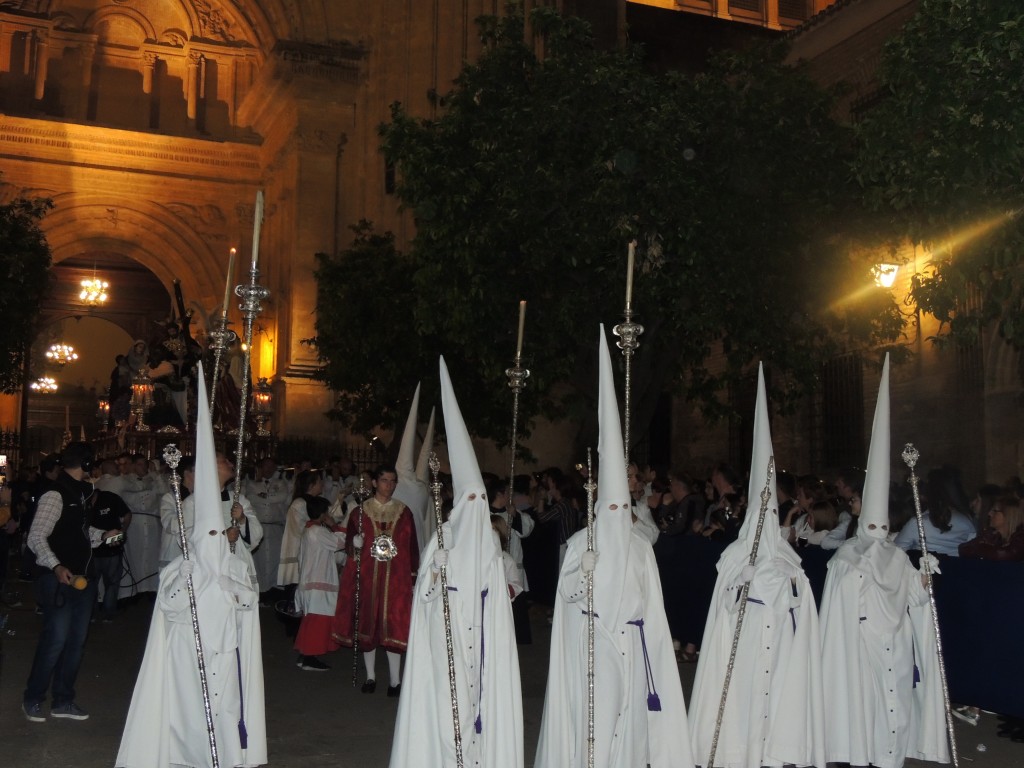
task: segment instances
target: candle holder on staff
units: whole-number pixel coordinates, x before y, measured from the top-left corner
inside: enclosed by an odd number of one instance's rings
[[[624,416],[623,434],[625,461],[628,466],[630,449],[631,399],[631,364],[633,355],[639,344],[639,337],[644,331],[643,325],[633,322],[632,300],[633,278],[636,244],[636,240],[629,242],[628,251],[627,279],[624,315],[624,322],[613,327],[613,334],[621,339],[616,343],[625,357]]]
[[[613,327],[613,333],[620,339],[615,343],[622,351],[625,361],[624,417],[623,437],[627,464],[630,448],[631,398],[631,362],[634,353],[639,346],[639,337],[644,331],[644,327],[633,321],[633,315],[630,303],[627,302],[624,312],[624,322]]]
[[[513,367],[506,369],[505,374],[508,379],[508,385],[513,393],[513,408],[511,432],[511,452],[508,497],[511,503],[515,475],[515,459],[517,447],[519,404],[519,397],[526,385],[526,382],[530,375],[530,371],[522,366],[522,350],[524,334],[526,301],[520,301],[517,346]],[[510,525],[513,519],[509,517]]]

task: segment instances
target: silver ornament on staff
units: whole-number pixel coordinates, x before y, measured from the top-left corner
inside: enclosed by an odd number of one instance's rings
[[[513,405],[511,435],[510,441],[511,449],[509,481],[507,497],[509,501],[509,509],[512,510],[512,498],[515,475],[515,466],[518,431],[519,397],[531,372],[521,366],[526,301],[520,301],[520,310],[517,347],[513,367],[505,369],[505,374],[508,379],[508,385],[513,393]],[[512,520],[510,511],[509,523],[511,526]]]
[[[705,768],[714,768],[714,761],[725,711],[727,698],[742,629],[750,586],[750,581],[744,581],[740,593],[736,624],[733,637],[712,740],[709,759]],[[762,532],[771,496],[771,485],[775,469],[774,455],[768,461],[766,484],[759,495],[761,500],[754,540],[748,562],[748,566],[755,566]]]
[[[450,607],[447,583],[447,566],[443,565],[440,569],[439,577],[443,610],[450,695],[453,720],[453,735],[457,768],[463,768],[461,726],[457,694],[454,652]],[[441,484],[438,477],[440,464],[436,453],[430,452],[428,464],[432,474],[431,486],[436,527],[437,550],[444,550],[444,540],[442,526],[441,495]]]
[[[942,643],[933,586],[931,557],[928,552],[918,485],[919,480],[914,470],[919,458],[919,452],[913,444],[906,443],[901,455],[903,460],[910,470],[910,480],[913,496],[920,544],[922,569],[924,573],[936,643],[937,656],[944,704],[946,723],[953,765],[959,767],[957,744],[955,737],[951,703],[949,695]]]
[[[586,574],[587,623],[587,767],[593,768],[595,760],[595,635],[594,610],[594,587],[593,570]],[[591,448],[587,449],[587,457],[588,477],[585,486],[587,497],[587,552],[594,552],[594,512],[596,485],[593,475]]]
[[[355,577],[353,627],[353,653],[352,686],[356,687],[358,675],[359,635],[360,614],[362,546],[356,547],[353,541],[353,553],[355,560]],[[357,521],[356,535],[362,539],[363,505],[370,495],[361,473],[356,496],[358,503],[357,510],[358,514]]]
[[[205,658],[201,639],[192,573],[187,578],[187,592],[198,666],[212,768],[219,768],[219,758],[213,721],[213,717],[206,671]],[[174,444],[167,444],[163,450],[163,458],[171,470],[171,486],[177,519],[179,544],[185,561],[190,561],[188,541],[184,519],[180,487],[180,478],[176,469],[183,455]]]
[[[214,405],[217,385],[220,378],[220,368],[223,354],[236,337],[235,333],[227,328],[227,313],[223,312],[216,328],[208,334],[210,340],[209,349],[214,352],[214,364],[210,375],[209,390],[209,403],[210,413],[214,414]]]
[[[250,268],[250,283],[236,286],[235,294],[243,300],[239,306],[242,311],[244,326],[243,372],[241,387],[238,435],[236,447],[236,468],[232,492],[232,508],[239,503],[245,442],[247,435],[246,424],[251,374],[251,352],[254,320],[262,309],[262,301],[269,298],[270,290],[258,284],[259,271],[255,257]],[[231,551],[235,552],[235,543],[231,543]],[[232,516],[232,525],[238,525]],[[257,212],[261,213],[262,205]]]
[[[632,241],[628,248],[628,260],[626,298],[624,312],[624,322],[613,327],[613,333],[620,339],[616,343],[624,355],[625,365],[625,374],[623,420],[623,434],[625,461],[628,467],[630,448],[631,405],[631,365],[633,354],[639,346],[639,337],[644,331],[643,325],[633,322],[632,299],[633,275],[636,241]]]

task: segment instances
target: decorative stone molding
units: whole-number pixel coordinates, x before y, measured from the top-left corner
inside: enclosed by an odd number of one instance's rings
[[[287,367],[282,376],[282,378],[313,380],[321,370],[321,366],[313,363],[291,362]]]
[[[318,153],[334,153],[347,142],[347,135],[343,132],[321,128],[307,127],[297,129],[294,134],[299,150]]]
[[[0,116],[0,154],[10,157],[65,163],[88,158],[91,166],[156,173],[222,182],[256,183],[260,177],[259,148],[253,145],[223,142],[206,142],[198,139],[174,138],[137,132],[5,116]]]
[[[236,37],[233,32],[231,21],[217,8],[207,0],[192,0],[192,5],[200,23],[200,36],[207,39],[229,42],[235,41]]]

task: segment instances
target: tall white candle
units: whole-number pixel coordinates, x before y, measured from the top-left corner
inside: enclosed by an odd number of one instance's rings
[[[523,343],[525,319],[526,301],[521,299],[519,306],[518,338],[517,341],[516,355],[517,361],[521,356]]]
[[[262,190],[257,190],[256,201],[254,215],[254,222],[252,248],[252,262],[251,266],[254,271],[257,268],[259,253],[261,227],[264,213],[264,198]]]
[[[630,308],[632,299],[633,279],[636,240],[629,242],[628,251],[627,282],[626,285],[626,306]]]
[[[236,250],[233,246],[230,250],[229,263],[227,271],[226,282],[222,310],[222,314],[226,316],[228,312],[231,289],[234,275],[234,268],[235,262]]]

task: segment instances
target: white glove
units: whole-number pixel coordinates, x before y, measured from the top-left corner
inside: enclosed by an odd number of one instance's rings
[[[740,579],[742,583],[748,583],[752,581],[755,575],[756,567],[748,564],[742,569]]]
[[[361,550],[363,546],[364,542],[364,538],[362,534],[356,534],[353,538],[352,544],[355,550]]]
[[[439,571],[447,565],[449,561],[449,551],[446,549],[437,549],[433,556],[433,568],[435,571]]]
[[[585,574],[593,573],[596,567],[598,556],[598,551],[585,551],[581,556],[580,562],[581,564],[581,571]]]
[[[183,560],[180,567],[179,572],[183,577],[188,577],[193,575],[196,569],[196,564],[194,560]]]
[[[919,564],[919,570],[923,573],[937,574],[941,573],[938,560],[934,554],[929,553],[928,555],[921,557]]]

